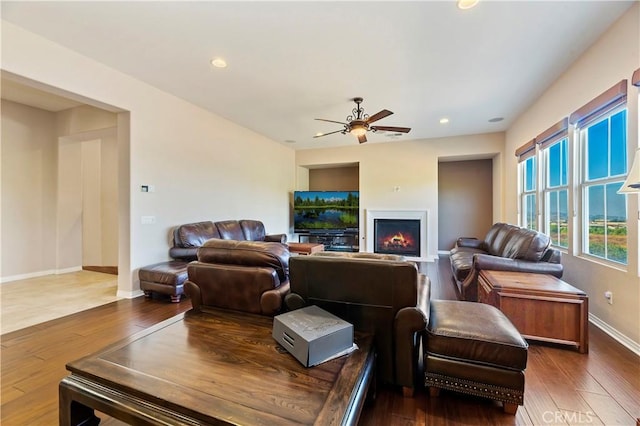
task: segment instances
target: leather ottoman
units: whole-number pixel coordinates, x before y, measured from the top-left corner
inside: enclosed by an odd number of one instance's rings
[[[140,282],[140,288],[144,291],[145,297],[151,297],[153,292],[170,295],[172,302],[176,303],[180,302],[181,297],[184,292],[183,287],[187,277],[187,266],[189,262],[178,260],[171,260],[150,265],[140,268],[138,274]]]
[[[431,396],[438,396],[440,388],[488,398],[503,402],[504,412],[515,414],[519,405],[523,405],[524,386],[528,349],[528,344],[505,315],[493,306],[470,302],[442,300],[431,300],[430,319],[423,341],[425,374],[425,386],[429,387]]]

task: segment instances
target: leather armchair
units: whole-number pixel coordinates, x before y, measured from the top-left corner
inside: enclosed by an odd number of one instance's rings
[[[382,382],[402,386],[405,395],[411,395],[419,375],[419,335],[424,332],[428,320],[429,282],[426,276],[419,273],[414,262],[384,259],[384,255],[378,256],[367,253],[328,256],[318,252],[318,255],[296,256],[290,259],[290,282],[291,294],[285,297],[286,308],[295,309],[308,305],[316,305],[353,324],[355,330],[373,333],[377,354],[377,376]]]
[[[289,252],[287,247],[281,243],[226,240],[213,238],[207,241],[198,250],[198,260],[190,263],[187,268],[188,278],[185,284],[185,290],[191,299],[194,310],[204,310],[208,307],[223,308],[264,315],[274,315],[282,309],[284,296],[289,292],[289,278],[288,274]]]

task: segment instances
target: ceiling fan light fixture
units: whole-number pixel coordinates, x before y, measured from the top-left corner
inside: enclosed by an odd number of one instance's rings
[[[362,136],[366,134],[367,130],[365,126],[361,124],[355,124],[351,126],[350,133],[355,136]]]

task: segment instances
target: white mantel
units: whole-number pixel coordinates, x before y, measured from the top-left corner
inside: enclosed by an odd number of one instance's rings
[[[407,259],[417,261],[427,261],[432,262],[436,259],[428,255],[427,245],[428,239],[427,233],[428,225],[428,218],[429,210],[365,210],[366,219],[365,240],[366,251],[373,253],[374,249],[374,219],[407,219],[420,220],[420,257],[414,257],[406,256]]]

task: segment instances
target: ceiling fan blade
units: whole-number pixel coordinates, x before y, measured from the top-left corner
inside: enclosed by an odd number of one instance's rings
[[[376,131],[389,131],[402,133],[406,133],[410,132],[411,128],[403,127],[383,126],[373,126],[372,125],[371,130]]]
[[[359,135],[358,138],[359,143],[363,143],[368,141],[367,140],[366,135]]]
[[[341,124],[346,125],[346,123],[337,121],[329,120],[325,119],[315,118],[315,120],[327,122]]]
[[[393,114],[393,112],[385,109],[371,116],[366,120],[365,121],[370,124],[381,119]]]
[[[325,133],[318,135],[312,137],[315,138],[326,136],[335,133],[344,132],[344,130],[338,130],[336,131],[331,132],[327,133]]]

